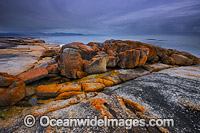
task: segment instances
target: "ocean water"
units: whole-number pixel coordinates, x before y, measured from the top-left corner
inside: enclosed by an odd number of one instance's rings
[[[81,35],[83,36],[54,36],[41,38],[47,42],[45,43],[55,44],[59,44],[61,45],[73,42],[81,42],[86,44],[89,42],[103,42],[106,40],[114,39],[123,40],[131,40],[144,42],[146,43],[158,45],[167,48],[172,49],[176,49],[180,51],[185,51],[190,53],[196,56],[200,57],[200,36],[198,35],[144,35],[126,36],[85,36]]]

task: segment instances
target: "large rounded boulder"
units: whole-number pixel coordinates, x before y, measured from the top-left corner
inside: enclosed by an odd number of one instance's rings
[[[82,71],[82,67],[83,65],[81,56],[78,50],[71,48],[65,48],[62,52],[59,59],[58,64],[58,68],[61,73],[61,75],[66,76],[68,78],[72,78],[76,79],[77,77],[77,73],[78,71]]]

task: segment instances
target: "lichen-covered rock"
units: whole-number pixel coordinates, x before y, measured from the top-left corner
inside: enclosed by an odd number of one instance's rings
[[[139,77],[133,80],[111,87],[107,87],[104,91],[105,94],[110,95],[115,94],[119,96],[138,103],[150,111],[155,113],[160,118],[170,118],[174,119],[175,125],[174,127],[169,127],[169,131],[174,132],[198,132],[198,125],[200,114],[199,109],[200,93],[200,66],[187,66],[182,67],[178,67],[166,69],[161,71],[152,73],[144,76]]]
[[[118,57],[110,56],[109,57],[109,61],[107,63],[107,67],[116,67],[119,60],[119,58]]]
[[[101,83],[82,83],[82,85],[83,91],[88,92],[102,91],[105,87],[105,85]]]
[[[146,62],[148,58],[149,50],[148,48],[143,48],[138,50],[140,50],[140,57],[139,61],[138,66],[142,66],[145,65]]]
[[[46,68],[49,74],[58,74],[59,72],[58,68],[58,64],[51,64],[53,65],[48,65],[47,68]]]
[[[58,94],[59,89],[60,91],[60,87],[58,87],[58,84],[52,84],[48,85],[40,85],[40,86],[36,88],[36,94],[38,98],[47,98],[56,97]]]
[[[189,53],[185,52],[180,52],[180,54],[187,57],[192,60],[192,64],[195,65],[200,64],[200,58],[197,57]]]
[[[77,73],[77,77],[80,78],[86,77],[88,74],[87,73],[82,71],[78,71]]]
[[[46,77],[50,76],[49,75],[49,73],[47,69],[45,68],[47,67],[43,67],[41,68],[37,68],[28,70],[28,71],[21,74],[17,76],[19,78],[24,81],[25,84],[27,84],[43,78]]]
[[[158,46],[153,46],[153,47],[156,51],[156,55],[158,56],[162,59],[165,55],[168,55],[168,49]]]
[[[88,62],[84,65],[84,71],[90,74],[97,73],[102,73],[107,71],[106,67],[108,59],[108,55],[106,54],[100,54],[102,55],[97,55],[95,56]]]
[[[7,87],[11,85],[16,79],[15,76],[9,75],[6,73],[1,73],[0,71],[0,87]]]
[[[120,61],[118,62],[118,66],[122,68],[132,68],[138,65],[140,58],[140,50],[131,49],[133,50],[128,50],[124,52],[120,52],[118,56],[119,56]]]
[[[6,125],[4,121],[0,122],[0,131],[5,132],[86,132],[84,131],[91,132],[148,132],[167,132],[166,128],[158,127],[139,127],[141,126],[135,127],[114,127],[110,126],[96,127],[81,126],[81,127],[77,126],[67,127],[63,126],[59,127],[54,127],[46,126],[48,127],[43,127],[39,124],[39,120],[43,114],[44,115],[49,117],[52,119],[81,118],[85,119],[89,117],[94,119],[95,115],[99,119],[104,119],[104,117],[111,118],[120,119],[146,119],[147,123],[151,118],[155,118],[154,114],[139,104],[133,101],[126,99],[120,97],[116,95],[106,95],[102,93],[88,93],[86,94],[81,94],[69,99],[65,100],[60,100],[51,102],[38,107],[34,107],[22,115],[20,115],[17,117],[6,121]],[[36,119],[36,123],[32,128],[26,127],[23,123],[23,118],[28,114],[33,115]]]
[[[82,69],[83,65],[81,56],[78,51],[78,50],[71,48],[65,48],[61,54],[58,62],[58,67],[61,73],[61,75],[66,76],[68,78],[72,78],[76,79],[77,77],[77,71],[82,71]]]
[[[59,92],[60,93],[66,92],[77,91],[82,91],[81,85],[80,85],[76,83],[63,83],[65,84],[59,84],[58,87],[59,89],[60,87]]]
[[[175,54],[171,55],[171,58],[174,59],[176,65],[186,65],[184,66],[191,65],[192,64],[192,60],[185,56],[177,54]]]
[[[117,73],[113,73],[107,72],[109,73],[105,73],[105,75],[101,76],[101,78],[111,81],[115,84],[118,84],[122,82],[118,76],[117,77]]]
[[[83,92],[75,91],[72,91],[68,92],[64,92],[57,96],[56,99],[57,100],[61,100],[68,99],[75,96],[82,94],[83,94]]]
[[[166,55],[162,58],[162,62],[166,64],[173,65],[175,65],[176,62],[175,61],[173,58]]]
[[[61,51],[62,51],[67,48],[70,48],[78,50],[78,51],[80,54],[83,60],[90,60],[96,55],[96,51],[90,46],[82,43],[74,42],[75,43],[70,43],[62,46]]]
[[[25,97],[25,86],[24,82],[23,82],[18,78],[14,76],[10,75],[9,75],[6,73],[0,73],[0,84],[1,82],[0,87],[0,106],[5,106],[12,105],[18,102]]]
[[[59,50],[49,49],[51,50],[47,50],[42,53],[42,57],[50,57],[57,56],[59,54]]]

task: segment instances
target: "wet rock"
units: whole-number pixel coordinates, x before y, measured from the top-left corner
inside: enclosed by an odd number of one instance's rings
[[[21,80],[14,76],[10,75],[9,75],[6,73],[0,73],[0,80],[1,84],[0,87],[1,85],[0,92],[0,106],[5,106],[12,105],[18,102],[25,97],[25,85]]]
[[[81,71],[82,69],[83,64],[82,61],[81,55],[79,54],[78,50],[70,48],[65,48],[61,54],[58,62],[58,66],[59,70],[61,73],[61,75],[66,76],[68,78],[72,78],[76,79],[77,77],[77,71]]]
[[[191,65],[192,64],[192,60],[185,56],[176,54],[171,55],[171,58],[174,59],[176,65],[186,65],[184,66]]]
[[[101,55],[97,55],[92,58],[88,63],[84,65],[84,71],[90,74],[95,73],[102,73],[107,71],[106,67],[108,59],[108,55],[107,54],[103,54]]]

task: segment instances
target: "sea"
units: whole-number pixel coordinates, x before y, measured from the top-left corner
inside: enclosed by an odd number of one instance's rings
[[[114,39],[119,40],[130,40],[139,41],[147,43],[161,46],[165,48],[172,49],[176,49],[180,51],[185,51],[190,53],[200,58],[200,35],[132,35],[127,36],[123,35],[119,36],[120,35],[116,36],[90,35],[77,35],[73,36],[56,36],[42,37],[41,39],[45,40],[46,43],[53,44],[60,44],[61,46],[72,42],[81,42],[86,44],[90,42],[103,42],[106,40]]]

